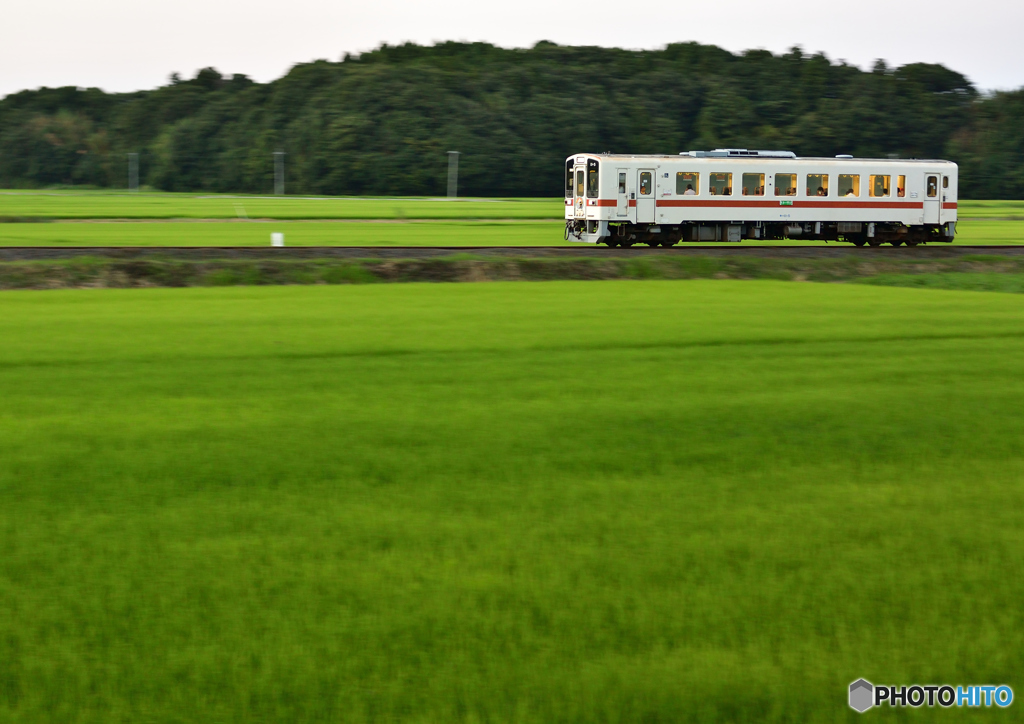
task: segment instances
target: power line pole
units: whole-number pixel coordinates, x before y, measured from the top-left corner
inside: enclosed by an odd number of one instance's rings
[[[128,187],[130,192],[134,193],[138,192],[139,181],[138,176],[138,153],[128,153]]]
[[[274,195],[284,195],[284,160],[285,152],[278,151],[274,153],[274,166],[275,170],[274,191]]]
[[[448,199],[452,200],[457,198],[458,164],[460,152],[456,151],[447,151],[449,162],[448,166],[447,195]]]

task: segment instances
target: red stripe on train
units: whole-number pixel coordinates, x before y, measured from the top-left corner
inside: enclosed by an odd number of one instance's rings
[[[800,201],[794,200],[791,204],[781,205],[778,201],[762,200],[723,200],[719,201],[680,199],[664,199],[655,201],[658,207],[689,207],[704,208],[727,207],[750,208],[853,208],[888,209],[923,209],[923,202],[891,202],[831,201]],[[616,207],[617,201],[613,199],[588,200],[589,206],[608,207]],[[956,210],[957,202],[944,202],[942,208]],[[629,200],[629,207],[636,207],[636,200]]]
[[[761,200],[733,200],[713,201],[682,199],[664,199],[657,202],[657,206],[672,207],[692,207],[705,208],[724,207],[747,208],[774,208],[778,209],[791,208],[839,208],[862,209],[923,209],[923,202],[894,202],[800,201],[795,200],[784,205],[777,201]]]

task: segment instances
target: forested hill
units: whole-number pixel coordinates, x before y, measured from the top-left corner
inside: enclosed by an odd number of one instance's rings
[[[0,186],[90,185],[123,188],[127,182],[126,153],[139,152],[141,182],[163,190],[269,193],[273,186],[273,151],[286,151],[288,194],[444,194],[448,150],[461,151],[460,193],[471,195],[549,196],[561,194],[563,157],[578,151],[657,153],[724,147],[789,149],[800,155],[943,157],[961,164],[963,197],[1024,199],[1024,90],[982,97],[961,74],[937,65],[914,64],[892,69],[879,62],[871,72],[794,50],[782,56],[758,50],[735,55],[711,45],[677,44],[656,52],[564,46],[541,42],[531,49],[503,49],[485,44],[389,45],[336,63],[321,61],[296,66],[282,79],[260,85],[243,76],[224,77],[211,68],[152,91],[110,95],[98,89],[58,88],[16,93],[0,101]]]

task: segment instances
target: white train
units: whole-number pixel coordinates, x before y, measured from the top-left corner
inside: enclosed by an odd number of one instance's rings
[[[944,160],[862,159],[845,156],[830,158],[798,158],[793,152],[722,149],[711,151],[692,151],[675,155],[578,154],[565,159],[565,201],[566,239],[626,247],[638,243],[666,246],[684,242],[740,241],[744,239],[840,240],[859,245],[915,245],[927,242],[952,242],[957,218],[957,164]]]

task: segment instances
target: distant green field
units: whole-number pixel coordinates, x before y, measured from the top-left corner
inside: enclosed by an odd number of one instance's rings
[[[434,221],[398,222],[268,222],[233,223],[221,222],[115,222],[0,224],[0,245],[138,246],[269,246],[271,232],[284,232],[286,245],[369,246],[411,246],[546,245],[563,243],[564,226],[560,221],[525,221],[516,222]]]
[[[200,194],[100,192],[40,191],[0,191],[0,217],[79,218],[109,219],[114,218],[162,219],[177,218],[201,218],[343,219],[456,219],[479,218],[562,219],[564,207],[562,198],[516,199],[459,199],[453,202],[442,198],[288,197]],[[960,201],[959,213],[962,218],[991,218],[1024,220],[1024,201],[968,201]]]
[[[460,199],[452,201],[442,198],[291,197],[145,193],[136,194],[101,192],[6,192],[0,192],[0,216],[22,216],[48,218],[139,218],[146,219],[191,218],[358,219],[430,218],[435,219],[486,218],[562,218],[564,209],[563,199]]]
[[[564,243],[562,221],[509,221],[319,222],[94,222],[12,223],[0,224],[0,246],[252,246],[269,245],[271,232],[284,232],[286,245],[364,246],[521,246],[562,244],[580,246],[580,242]],[[956,244],[1024,244],[1024,221],[965,220],[959,223]],[[742,245],[800,244],[796,241],[770,242],[753,242],[747,239]],[[804,242],[817,245],[823,242]]]
[[[1013,295],[798,283],[698,281],[300,287],[121,291],[3,292],[0,310],[0,722],[821,722],[852,721],[846,686],[858,677],[883,683],[1020,683],[1024,628],[1024,299]],[[903,719],[884,709],[867,715],[884,722]]]
[[[966,219],[971,218],[982,218],[1005,219],[1024,220],[1024,201],[1012,201],[998,200],[992,201],[970,200],[961,200],[958,205],[958,217]]]

